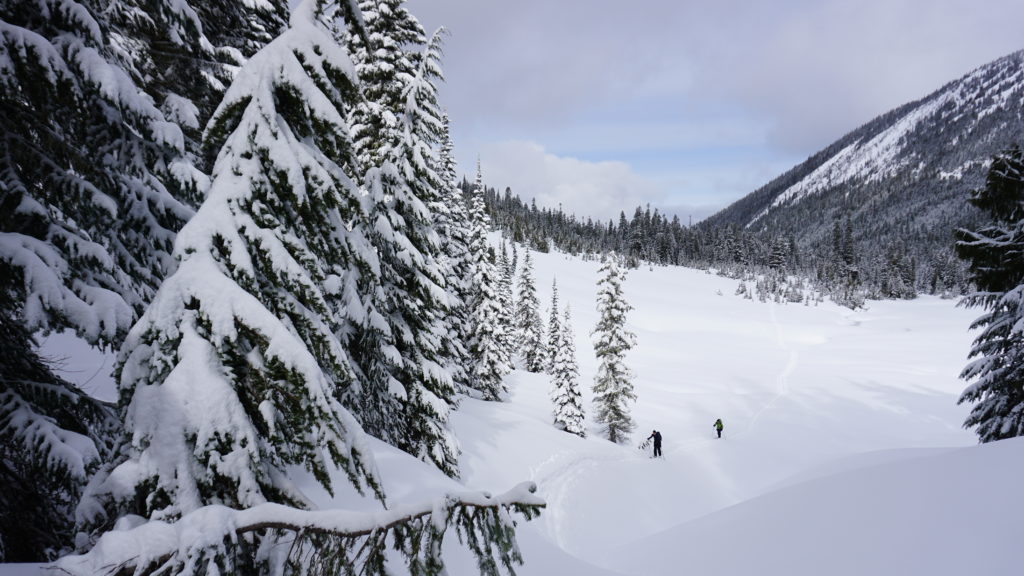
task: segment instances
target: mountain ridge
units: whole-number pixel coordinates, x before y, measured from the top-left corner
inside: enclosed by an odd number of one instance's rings
[[[923,97],[888,111],[848,133],[768,183],[700,223],[707,227],[733,226],[776,235],[793,235],[802,248],[815,248],[828,240],[833,222],[850,218],[854,237],[862,254],[874,253],[875,243],[902,244],[910,255],[923,263],[951,252],[953,229],[975,224],[981,217],[967,204],[968,192],[982,186],[991,156],[1024,139],[1024,49],[985,64]]]

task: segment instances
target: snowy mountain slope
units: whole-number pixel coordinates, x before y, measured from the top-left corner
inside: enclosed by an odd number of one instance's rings
[[[931,254],[950,245],[950,229],[970,224],[978,216],[966,206],[967,191],[981,186],[991,155],[1024,140],[1024,50],[1007,56],[979,68],[918,101],[910,103],[885,114],[846,135],[802,163],[705,221],[710,225],[733,225],[783,234],[793,233],[801,245],[810,246],[827,239],[834,220],[850,216],[857,240],[889,240],[927,246],[921,253]]]
[[[1001,511],[982,499],[978,513],[967,509],[978,495],[966,465],[976,466],[979,479],[1015,470],[1020,451],[972,447],[976,437],[960,427],[968,409],[955,403],[964,384],[958,378],[972,338],[966,329],[977,312],[957,308],[954,301],[934,298],[876,302],[857,312],[826,303],[818,306],[761,304],[734,296],[736,281],[681,267],[631,270],[623,288],[630,305],[629,328],[638,334],[638,346],[626,357],[634,371],[638,400],[632,409],[638,428],[628,445],[616,446],[601,438],[588,411],[588,438],[582,439],[553,429],[548,376],[517,371],[509,376],[510,396],[503,404],[464,399],[451,420],[462,447],[460,482],[453,481],[421,462],[379,441],[372,444],[390,504],[422,502],[448,490],[479,489],[503,492],[523,480],[534,480],[549,506],[539,518],[519,527],[524,562],[519,575],[584,574],[637,576],[702,572],[698,568],[730,566],[722,557],[773,555],[779,562],[757,574],[795,574],[803,566],[825,566],[824,574],[852,555],[889,558],[899,567],[928,552],[929,539],[944,543],[957,517],[982,524]],[[571,304],[586,408],[592,411],[590,386],[596,369],[589,333],[597,319],[595,301],[598,264],[555,253],[532,255],[542,306],[549,302],[551,281],[557,276],[561,304]],[[922,533],[924,539],[898,549],[876,539],[874,524],[836,523],[814,514],[830,505],[846,511],[875,511],[887,535]],[[377,504],[349,492],[315,497],[321,506],[371,510]],[[473,559],[458,547],[453,533],[448,543],[450,574],[476,574]],[[655,428],[663,432],[665,459],[653,460],[635,447]],[[915,482],[930,485],[928,501],[900,505]],[[788,518],[802,522],[810,540],[800,544]],[[721,416],[726,426],[723,440],[713,438],[712,422]],[[922,515],[913,505],[945,509],[949,516]],[[993,480],[985,498],[998,498],[1001,480]],[[971,549],[943,546],[942,553],[969,555]],[[96,370],[83,364],[73,372],[87,378]],[[997,556],[1009,562],[1011,547]],[[805,564],[787,558],[808,555]],[[750,566],[735,563],[735,574]],[[312,480],[302,485],[315,493]]]

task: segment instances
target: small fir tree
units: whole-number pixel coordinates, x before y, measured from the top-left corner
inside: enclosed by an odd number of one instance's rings
[[[555,359],[558,349],[561,332],[562,329],[559,321],[557,279],[552,282],[552,294],[547,336],[547,347],[546,351],[547,363],[544,370],[551,375],[554,369]]]
[[[582,437],[586,435],[582,397],[580,389],[578,364],[576,359],[575,336],[571,322],[570,310],[567,305],[561,327],[552,344],[555,352],[552,368],[552,385],[551,398],[554,405],[554,425],[565,431]]]
[[[477,177],[472,192],[470,251],[473,259],[474,276],[471,308],[472,314],[472,330],[470,344],[470,352],[473,364],[471,374],[471,386],[483,398],[489,400],[500,400],[503,393],[508,392],[502,378],[511,370],[499,295],[500,281],[499,272],[493,261],[492,253],[487,244],[486,234],[489,228],[489,218],[486,211],[483,196],[482,173],[478,164]]]
[[[625,355],[635,344],[636,336],[625,328],[626,313],[633,308],[625,301],[622,286],[624,275],[619,266],[617,255],[613,251],[606,258],[599,272],[597,304],[599,315],[598,323],[593,332],[595,353],[599,364],[593,388],[596,414],[596,421],[602,425],[609,441],[620,443],[628,441],[628,435],[635,427],[629,411],[628,402],[637,400],[633,389],[631,371],[625,364]]]
[[[971,360],[960,376],[971,382],[958,401],[974,403],[964,427],[975,428],[981,443],[1024,435],[1024,331],[1020,328],[1024,322],[1024,152],[1016,146],[994,158],[987,177],[985,188],[972,193],[970,202],[990,216],[993,223],[974,231],[958,230],[957,254],[969,263],[971,278],[977,287],[976,291],[964,297],[963,305],[982,308],[987,311],[972,323],[972,329],[982,329],[970,353]]]
[[[440,261],[449,293],[448,316],[449,336],[446,344],[451,348],[446,356],[449,360],[448,369],[457,390],[465,392],[470,385],[469,376],[470,357],[469,352],[472,325],[469,305],[472,300],[473,263],[469,247],[470,224],[464,196],[458,185],[456,167],[447,114],[442,117],[444,127],[439,161],[442,186],[440,200],[432,210],[440,242]]]
[[[771,242],[771,250],[768,263],[769,268],[774,271],[779,275],[784,277],[787,272],[787,263],[789,259],[788,244],[782,237],[776,237]]]
[[[528,249],[524,258],[518,285],[519,290],[516,303],[515,328],[518,338],[520,351],[527,371],[536,373],[544,371],[547,359],[544,343],[542,323],[539,311],[540,304],[537,295],[533,276],[532,261]]]
[[[501,250],[497,263],[499,278],[498,290],[500,321],[503,328],[502,333],[502,349],[506,357],[505,361],[511,366],[513,353],[518,347],[516,327],[515,323],[516,305],[514,297],[514,271],[506,244],[503,240]]]

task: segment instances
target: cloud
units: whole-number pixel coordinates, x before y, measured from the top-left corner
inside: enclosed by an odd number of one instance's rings
[[[695,88],[685,96],[691,101],[712,101],[749,112],[770,120],[767,144],[812,153],[873,118],[903,104],[922,98],[941,86],[990,61],[1024,47],[1016,30],[1024,16],[1024,3],[1014,0],[993,0],[982,9],[971,0],[870,0],[858,2],[839,0],[792,0],[784,2],[754,3],[726,0],[702,6],[691,26],[687,26],[685,54],[697,55],[692,71]]]
[[[1024,1],[990,0],[981,5],[973,0],[781,0],[777,2],[670,0],[639,0],[626,4],[604,0],[519,0],[513,3],[495,0],[411,0],[408,7],[429,26],[446,25],[451,31],[445,63],[448,85],[442,94],[453,115],[476,137],[490,132],[495,140],[513,138],[548,143],[545,133],[576,130],[582,125],[602,122],[592,112],[625,102],[646,103],[672,118],[692,119],[707,113],[709,107],[731,110],[741,117],[758,116],[765,126],[766,146],[779,146],[808,155],[879,114],[923,96],[980,65],[1022,47],[1018,28],[1024,19]]]
[[[661,43],[668,30],[651,32],[660,20],[651,20],[648,14],[605,0],[560,0],[556,2],[533,0],[510,2],[492,0],[413,0],[407,5],[429,30],[442,25],[452,32],[446,44],[445,70],[448,86],[441,92],[451,108],[470,126],[538,126],[571,124],[577,115],[596,105],[633,98],[637,93],[666,90],[665,83],[674,86],[685,79],[675,75],[674,58]]]
[[[604,220],[610,218],[617,219],[621,210],[631,215],[634,208],[639,205],[664,203],[667,198],[666,190],[658,183],[636,174],[628,164],[615,161],[589,162],[574,158],[557,156],[548,152],[539,144],[526,141],[503,141],[482,146],[480,157],[485,183],[502,191],[508,186],[513,193],[526,201],[535,199],[539,207],[556,209],[560,207],[567,213]]]
[[[861,124],[904,103],[919,99],[976,67],[1023,47],[1019,27],[1024,18],[1024,1],[1011,0],[809,0],[754,2],[747,0],[638,0],[628,3],[605,0],[409,0],[408,7],[430,29],[443,24],[450,30],[443,64],[447,80],[440,95],[450,114],[458,154],[472,166],[478,153],[491,168],[487,181],[549,206],[572,206],[576,214],[606,217],[647,202],[685,217],[702,206],[723,206],[747,194]]]

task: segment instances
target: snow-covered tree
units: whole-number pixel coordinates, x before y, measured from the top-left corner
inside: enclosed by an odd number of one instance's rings
[[[518,248],[515,240],[513,239],[511,243],[511,253],[510,260],[511,274],[514,276],[518,270]],[[525,249],[529,250],[528,245]]]
[[[547,346],[546,351],[547,363],[544,370],[549,374],[553,373],[556,356],[562,331],[559,319],[559,309],[557,283],[557,278],[552,281],[552,294],[547,336]]]
[[[395,548],[406,558],[411,573],[442,573],[441,541],[447,528],[456,524],[487,574],[520,561],[510,511],[532,517],[543,504],[526,484],[506,495],[462,494],[376,516],[304,512],[311,503],[287,476],[303,466],[329,491],[337,486],[331,472],[340,468],[355,486],[380,490],[359,425],[337,399],[358,395],[358,382],[343,339],[374,310],[357,289],[381,265],[365,235],[364,195],[348,176],[359,173],[344,115],[356,96],[355,74],[344,50],[335,43],[338,12],[353,12],[353,3],[307,0],[295,11],[291,29],[245,64],[209,127],[206,140],[218,156],[213,187],[191,225],[174,240],[178,228],[192,213],[189,203],[207,194],[179,114],[199,118],[191,87],[179,94],[161,81],[179,79],[181,69],[169,66],[155,77],[137,30],[160,28],[153,45],[168,39],[167,57],[210,54],[188,45],[202,41],[200,21],[186,0],[28,1],[0,0],[0,261],[0,493],[0,548],[40,560],[69,546],[69,515],[82,485],[108,452],[112,407],[94,402],[54,376],[33,351],[29,330],[71,327],[92,343],[116,345],[127,335],[118,366],[126,430],[115,461],[92,481],[77,512],[85,527],[101,531],[118,524],[89,555],[66,559],[65,572],[91,575],[114,567],[131,573],[386,573],[385,550]],[[272,10],[283,1],[208,3],[208,9]]]
[[[534,280],[532,262],[529,249],[527,250],[523,262],[519,279],[515,311],[514,328],[518,338],[519,349],[527,371],[532,372],[543,372],[547,361],[542,323],[539,311],[540,303],[538,298]]]
[[[470,363],[469,346],[472,328],[469,305],[472,301],[473,263],[469,248],[470,225],[464,196],[458,186],[456,167],[447,113],[443,117],[443,131],[439,162],[442,187],[440,201],[431,209],[440,241],[441,263],[450,297],[449,301],[447,322],[449,333],[446,345],[452,348],[446,356],[449,360],[448,368],[457,390],[464,391],[469,387],[469,369]]]
[[[514,270],[506,243],[503,240],[497,263],[497,270],[499,278],[498,290],[500,321],[503,328],[501,333],[503,337],[501,350],[505,353],[507,364],[512,365],[512,356],[517,347],[517,334],[515,317],[516,311],[516,305],[514,295]]]
[[[208,150],[206,155],[202,149],[202,130],[210,119],[239,66],[287,28],[288,0],[267,0],[239,2],[234,0],[108,0],[103,11],[110,23],[111,44],[117,51],[119,59],[135,78],[141,79],[147,92],[170,120],[180,126],[185,136],[185,148],[204,171],[210,171],[217,150]]]
[[[194,213],[190,205],[203,191],[207,179],[192,166],[185,153],[181,129],[166,117],[145,90],[144,79],[123,66],[121,47],[113,39],[109,13],[92,2],[69,0],[32,1],[0,0],[0,173],[0,321],[20,328],[3,332],[0,372],[7,375],[0,385],[11,443],[3,458],[11,473],[1,481],[0,492],[16,496],[19,504],[39,501],[43,530],[53,529],[45,548],[35,548],[39,561],[69,545],[70,506],[97,463],[94,450],[91,459],[58,446],[63,442],[83,446],[96,441],[102,430],[89,421],[108,409],[96,407],[74,387],[54,376],[34,354],[33,331],[70,329],[95,346],[117,346],[174,263],[169,251],[178,228]],[[17,439],[42,440],[46,442],[28,451]],[[18,525],[16,539],[33,533]],[[19,474],[28,474],[29,482],[18,485]]]
[[[556,427],[565,431],[582,437],[586,435],[582,397],[579,382],[579,371],[576,357],[575,336],[571,322],[570,310],[567,305],[560,329],[551,343],[554,355],[551,373],[552,377],[552,385],[551,398],[554,405],[554,422]]]
[[[632,373],[625,363],[625,354],[635,345],[636,336],[625,328],[626,315],[632,308],[625,300],[622,287],[624,275],[619,266],[617,255],[613,251],[606,258],[599,272],[597,303],[599,315],[598,323],[593,332],[595,354],[599,364],[593,388],[597,423],[602,424],[608,439],[617,443],[625,442],[635,426],[630,414],[628,403],[637,399],[632,384]]]
[[[489,229],[489,219],[484,205],[483,194],[482,173],[478,164],[476,183],[472,191],[470,219],[472,227],[470,238],[470,253],[473,259],[473,280],[471,308],[472,331],[470,342],[470,352],[472,361],[471,386],[486,400],[500,400],[503,393],[507,390],[502,378],[512,370],[509,358],[509,352],[505,344],[506,338],[499,292],[501,279],[499,271],[493,260],[493,254],[487,243],[487,233]]]
[[[23,326],[3,310],[6,306],[0,309],[0,470],[0,562],[38,562],[53,559],[73,546],[75,520],[74,511],[86,482],[106,457],[120,427],[114,407],[91,398],[72,385],[53,375],[49,367],[33,348],[33,341]],[[1,291],[0,298],[10,297]]]
[[[184,159],[182,131],[167,119],[110,53],[101,24],[87,6],[71,0],[57,0],[45,3],[2,0],[0,6],[0,109],[0,224],[0,259],[11,265],[15,274],[3,280],[19,293],[19,316],[30,330],[69,327],[90,342],[118,344],[136,316],[174,264],[169,253],[176,232],[193,211],[182,199],[197,198],[206,180]]]
[[[363,376],[363,403],[358,412],[366,431],[435,465],[449,475],[457,476],[458,445],[447,423],[455,391],[447,366],[452,349],[444,342],[451,337],[444,323],[449,301],[440,255],[440,244],[430,207],[440,204],[443,184],[434,147],[444,129],[434,84],[440,77],[440,36],[426,42],[421,25],[404,7],[404,0],[366,0],[360,3],[365,35],[349,34],[364,99],[351,112],[357,152],[366,170],[362,178],[369,206],[368,237],[380,260],[377,276],[367,276],[362,291],[371,295],[371,311],[363,330],[362,342],[354,352]]]
[[[771,249],[768,261],[768,265],[770,269],[784,276],[787,271],[787,263],[789,259],[788,244],[783,237],[776,237],[771,242]]]
[[[343,115],[354,86],[349,59],[319,21],[329,17],[331,6],[307,1],[293,16],[291,28],[245,63],[221,104],[207,133],[220,150],[208,197],[175,241],[178,270],[167,279],[124,343],[117,368],[127,431],[125,444],[114,469],[94,482],[81,513],[93,525],[104,525],[103,507],[114,517],[129,513],[160,521],[175,521],[212,503],[243,509],[270,502],[305,508],[310,503],[285,473],[289,466],[304,466],[328,491],[335,489],[329,472],[334,465],[345,471],[355,486],[379,486],[359,424],[337,399],[339,390],[356,385],[348,354],[335,336],[346,310],[359,310],[350,290],[359,266],[372,267],[364,241],[348,225],[359,213],[359,191],[347,174],[351,171],[349,131]],[[210,570],[233,572],[246,569],[253,556],[210,554],[193,560]]]
[[[969,263],[971,278],[978,289],[964,297],[963,305],[982,308],[987,311],[972,323],[972,329],[982,329],[970,353],[971,361],[960,376],[970,381],[959,401],[973,403],[971,414],[964,423],[966,427],[975,428],[981,442],[987,442],[1024,435],[1024,152],[1016,146],[994,158],[988,174],[985,188],[972,193],[970,203],[990,215],[992,223],[977,230],[960,230],[956,247],[958,254]]]

